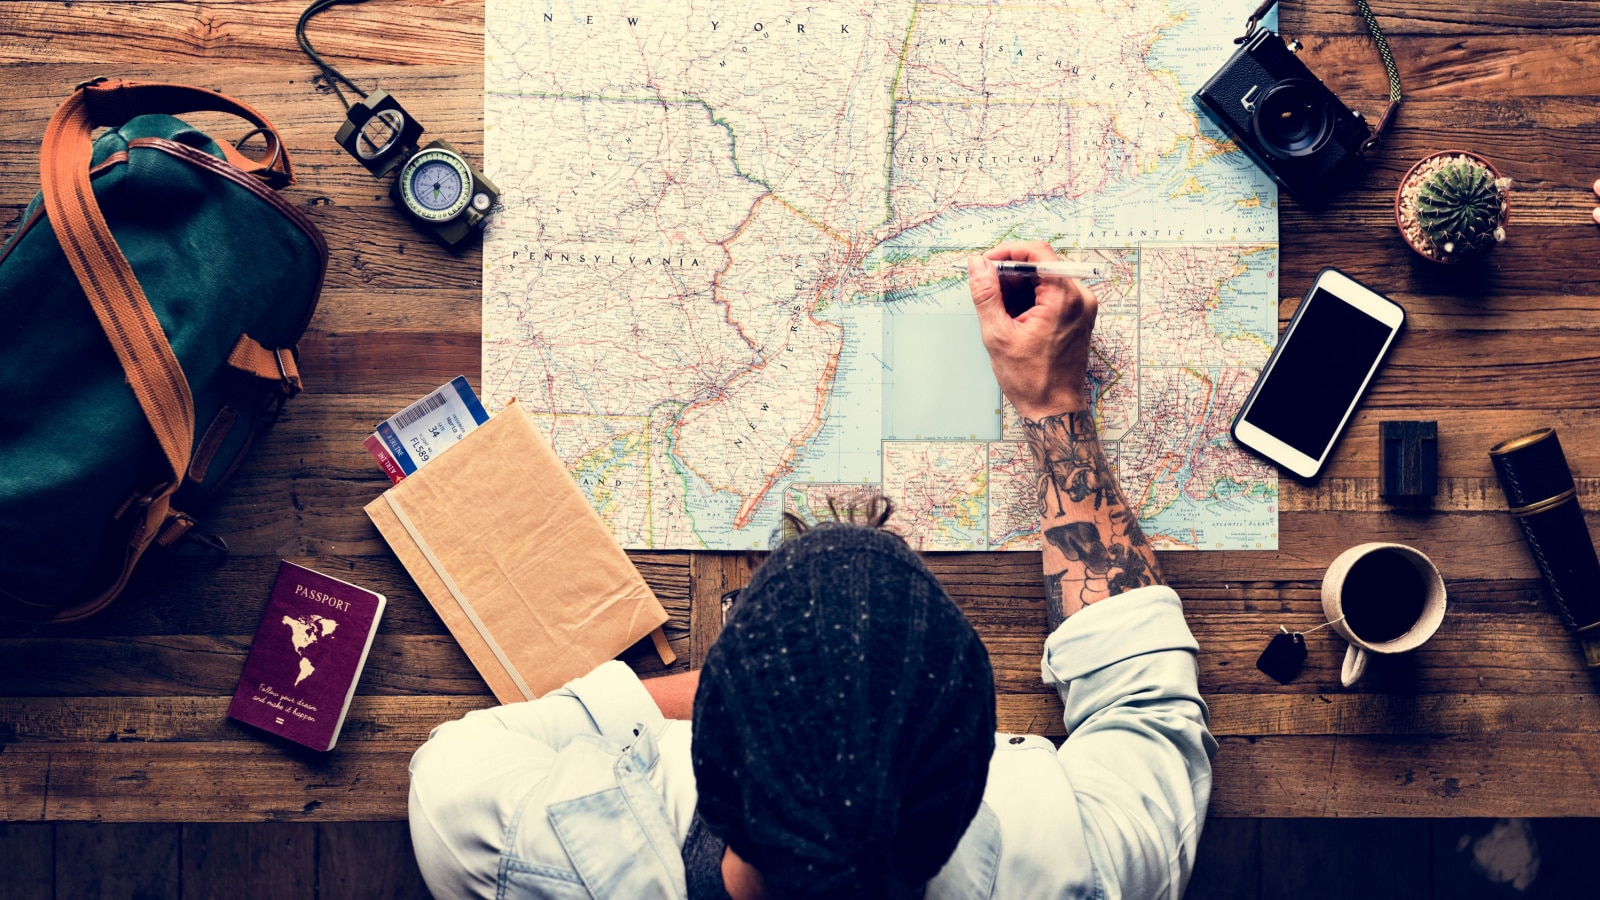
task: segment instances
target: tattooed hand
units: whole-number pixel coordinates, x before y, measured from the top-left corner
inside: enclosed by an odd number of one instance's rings
[[[1090,338],[1098,305],[1095,296],[1075,280],[1048,277],[1027,282],[1008,279],[1003,285],[991,260],[1042,262],[1060,259],[1044,242],[1018,243],[1003,243],[983,255],[969,258],[969,282],[983,337],[999,386],[1022,416],[1035,418],[1087,408],[1086,375]],[[1024,307],[1014,318],[1007,310]]]
[[[1046,278],[1028,284],[1002,285],[990,260],[1050,261],[1059,257],[1044,243],[1007,243],[969,261],[969,282],[983,337],[999,386],[1020,413],[1037,469],[1048,623],[1052,631],[1083,606],[1132,589],[1162,582],[1159,566],[1101,448],[1086,397],[1087,358],[1097,307],[1095,296],[1073,280]],[[1007,307],[1028,307],[1012,317]],[[1023,298],[1007,296],[1020,291],[1033,294]]]

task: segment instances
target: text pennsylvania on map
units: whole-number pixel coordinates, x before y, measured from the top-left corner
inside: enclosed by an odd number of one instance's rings
[[[626,547],[739,549],[769,546],[786,503],[804,512],[826,508],[825,491],[872,485],[897,503],[896,526],[922,550],[1036,548],[1037,501],[1032,465],[990,373],[958,262],[1005,239],[1047,239],[1067,255],[1106,261],[1112,274],[1091,284],[1101,298],[1093,377],[1097,415],[1124,488],[1159,547],[1276,547],[1276,476],[1232,445],[1226,427],[1276,338],[1276,193],[1269,181],[1196,115],[1189,95],[1231,52],[1237,13],[1191,0],[1135,0],[1071,6],[955,3],[597,2],[554,7],[488,0],[486,57],[487,170],[504,194],[485,243],[483,385],[492,408],[515,397],[535,416],[586,495]]]

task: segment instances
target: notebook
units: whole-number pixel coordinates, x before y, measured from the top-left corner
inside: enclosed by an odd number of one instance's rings
[[[667,613],[588,502],[531,418],[515,401],[366,507],[367,513],[501,703],[537,698],[613,657],[648,635],[666,664],[674,658],[660,630]]]

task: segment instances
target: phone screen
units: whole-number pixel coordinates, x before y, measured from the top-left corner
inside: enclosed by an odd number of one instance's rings
[[[1244,418],[1252,424],[1314,460],[1322,457],[1390,336],[1393,329],[1333,294],[1319,287],[1308,301]]]

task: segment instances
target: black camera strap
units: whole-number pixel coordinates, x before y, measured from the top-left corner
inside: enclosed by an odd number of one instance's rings
[[[339,86],[340,81],[364,99],[368,94],[321,57],[315,50],[306,34],[306,27],[311,18],[332,6],[347,3],[360,3],[366,0],[313,0],[300,16],[297,22],[295,31],[298,44],[302,50],[321,70],[323,80],[333,91],[348,110],[352,105]]]
[[[1367,0],[1356,0],[1356,4],[1365,21],[1374,41],[1386,71],[1389,87],[1389,103],[1368,140],[1362,145],[1361,155],[1365,156],[1377,146],[1391,124],[1402,100],[1401,82],[1389,45]],[[1249,17],[1245,35],[1235,40],[1235,44],[1242,44],[1255,32],[1261,20],[1279,0],[1264,0]]]

